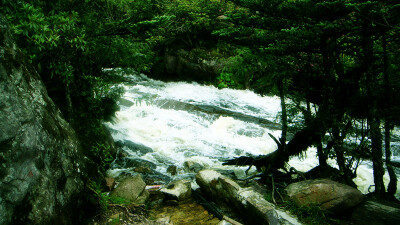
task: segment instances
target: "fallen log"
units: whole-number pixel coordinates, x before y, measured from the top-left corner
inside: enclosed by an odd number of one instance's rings
[[[297,155],[301,154],[304,151],[310,146],[319,141],[321,134],[325,132],[325,130],[309,128],[306,127],[302,130],[296,133],[292,139],[287,145],[278,142],[276,138],[274,139],[278,146],[277,150],[266,155],[256,156],[243,156],[236,158],[224,161],[223,165],[248,166],[255,166],[258,170],[262,170],[263,166],[267,172],[279,169],[284,167],[285,163],[289,160],[290,156]]]
[[[395,161],[391,161],[390,164],[395,167],[400,168],[400,162]]]

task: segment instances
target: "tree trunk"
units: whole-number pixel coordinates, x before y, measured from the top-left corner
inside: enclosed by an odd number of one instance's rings
[[[364,19],[360,35],[361,41],[362,50],[361,63],[365,69],[366,87],[368,103],[368,113],[367,118],[370,129],[369,136],[371,140],[371,153],[373,164],[373,172],[375,187],[375,193],[377,196],[381,196],[385,193],[385,189],[383,181],[384,170],[383,169],[382,138],[382,134],[380,128],[380,121],[378,103],[378,91],[379,86],[376,75],[372,70],[372,66],[375,64],[376,60],[374,57],[374,43],[372,39],[373,34],[372,31],[372,24],[370,20]],[[360,13],[368,15],[369,12],[365,11]]]
[[[317,114],[315,118],[311,119],[309,124],[304,128],[296,133],[292,139],[287,143],[285,151],[279,144],[277,150],[269,154],[255,157],[244,156],[229,160],[226,160],[222,165],[234,165],[238,166],[253,165],[257,167],[257,169],[265,168],[267,173],[277,169],[284,168],[285,163],[288,161],[290,156],[298,155],[304,151],[308,149],[308,147],[317,143],[321,140],[321,136],[325,134],[327,130],[331,127],[333,122],[330,118],[331,113],[321,107]]]
[[[383,166],[383,162],[382,157],[383,159],[382,148],[382,134],[380,128],[380,119],[376,116],[371,116],[373,117],[369,119],[370,129],[370,136],[371,140],[372,156],[373,166],[374,174],[373,172],[375,187],[375,193],[380,196],[384,195],[385,191],[383,180],[384,171]]]
[[[332,134],[333,136],[333,147],[335,151],[336,155],[337,162],[340,171],[346,184],[351,185],[355,182],[352,181],[353,176],[351,171],[346,163],[345,153],[344,151],[343,144],[345,136],[346,136],[347,130],[346,128],[342,129],[342,135],[340,135],[339,127],[335,127],[331,130],[333,130]]]
[[[279,77],[278,85],[280,97],[281,106],[282,114],[281,116],[282,130],[280,141],[281,146],[285,152],[286,148],[287,132],[288,127],[287,122],[287,113],[285,101],[285,88],[284,81],[285,83],[285,78],[281,77],[280,79]]]
[[[383,48],[383,72],[384,76],[385,96],[385,161],[388,173],[389,173],[390,180],[387,191],[389,195],[394,196],[397,190],[397,177],[393,168],[391,164],[391,149],[390,145],[391,135],[391,128],[390,111],[391,103],[390,98],[391,98],[389,78],[388,69],[387,45],[386,35],[387,34],[383,34],[383,38],[382,42]]]

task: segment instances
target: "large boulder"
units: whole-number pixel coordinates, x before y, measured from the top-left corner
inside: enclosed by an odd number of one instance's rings
[[[84,185],[83,178],[86,174],[84,157],[80,150],[77,138],[71,127],[62,117],[60,112],[49,97],[39,76],[31,66],[24,61],[24,57],[13,41],[5,18],[0,14],[0,224],[61,224],[72,223],[72,218],[76,216],[83,199],[81,195]]]
[[[315,180],[308,180],[295,183],[289,185],[286,189],[287,193],[291,200],[293,200],[296,205],[301,206],[305,206],[314,205],[318,206],[323,210],[328,210],[335,213],[339,213],[344,212],[349,209],[357,205],[362,202],[363,198],[362,193],[358,190],[347,185],[342,184],[331,180],[325,179],[319,179]]]
[[[249,188],[242,188],[234,181],[213,170],[203,170],[196,174],[196,181],[200,188],[205,193],[211,198],[220,203],[226,204],[236,209],[236,211],[242,214],[244,220],[250,224],[271,224],[275,225],[280,224],[295,225],[300,224],[297,219],[282,211],[276,209],[273,204],[265,200],[261,194]]]
[[[149,191],[145,190],[146,184],[143,180],[140,175],[136,175],[136,176],[126,178],[121,182],[118,185],[110,194],[111,197],[117,197],[122,198],[131,202],[138,204],[143,204],[148,200],[149,196]]]

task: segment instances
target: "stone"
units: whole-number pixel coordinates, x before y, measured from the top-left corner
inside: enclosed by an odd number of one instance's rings
[[[342,213],[355,206],[362,202],[363,198],[362,193],[358,190],[352,187],[331,180],[325,179],[319,179],[315,180],[308,180],[295,183],[291,184],[285,189],[287,193],[291,200],[293,200],[296,205],[301,206],[305,206],[314,205],[319,206],[322,210],[326,210],[330,211],[334,213]]]
[[[106,183],[106,185],[109,189],[109,191],[112,191],[114,188],[116,183],[115,179],[110,177],[106,177],[105,179]]]
[[[131,151],[136,153],[140,156],[142,156],[148,153],[154,152],[152,151],[154,150],[149,147],[145,146],[144,145],[135,143],[129,140],[123,140],[121,141],[117,141],[116,144],[117,147],[126,148],[126,150]]]
[[[156,220],[157,224],[166,225],[173,225],[172,220],[171,222],[171,217],[169,216],[164,216],[166,217],[159,218]]]
[[[152,171],[150,168],[146,167],[137,167],[132,170],[135,172],[145,174],[147,173],[151,173]]]
[[[231,225],[233,224],[225,220],[221,220],[218,224],[219,225]]]
[[[171,174],[171,176],[175,176],[177,173],[177,167],[174,165],[172,165],[167,168],[167,172]]]
[[[376,202],[372,201],[367,201],[354,209],[352,216],[352,220],[353,224],[358,225],[362,225],[366,224],[373,225],[400,224],[400,209],[396,208]]]
[[[129,201],[136,204],[144,204],[147,200],[149,197],[149,193],[146,189],[145,191],[146,184],[143,180],[140,175],[136,175],[136,176],[126,178],[118,184],[118,185],[110,194],[111,197],[119,197]]]
[[[152,170],[156,169],[157,166],[153,163],[149,161],[138,158],[128,157],[119,157],[112,163],[111,167],[112,169],[117,168],[129,168],[144,167],[148,168]]]
[[[123,213],[117,213],[112,215],[111,214],[110,219],[115,220],[119,220],[123,218]]]
[[[296,218],[277,210],[273,204],[265,200],[262,195],[251,188],[242,188],[234,181],[213,170],[203,170],[196,174],[196,181],[203,193],[204,193],[217,202],[228,205],[235,208],[237,212],[241,213],[244,220],[249,224],[291,224],[296,225],[301,224]]]
[[[60,111],[48,95],[45,87],[39,75],[25,59],[27,58],[17,47],[14,42],[8,25],[4,16],[0,15],[0,224],[70,224],[78,222],[73,218],[79,218],[84,197],[82,192],[85,188],[84,181],[87,176],[87,160],[82,152],[75,132],[62,116]]]
[[[203,169],[204,167],[199,163],[192,160],[186,160],[183,165],[184,165],[185,170],[189,172],[193,172],[196,173]]]
[[[191,197],[191,182],[188,180],[177,180],[179,181],[174,181],[165,187],[159,190],[167,196],[180,201],[185,200]]]

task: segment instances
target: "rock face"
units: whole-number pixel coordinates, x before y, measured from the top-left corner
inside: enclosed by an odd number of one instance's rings
[[[133,177],[129,177],[125,179],[110,193],[110,196],[115,197],[119,197],[127,200],[134,203],[139,204],[144,204],[147,200],[149,197],[149,193],[146,189],[145,191],[146,184],[143,180],[140,175],[137,175]]]
[[[78,141],[72,128],[61,116],[60,112],[47,94],[46,90],[38,75],[29,65],[24,62],[24,57],[14,44],[5,18],[0,13],[0,216],[0,224],[53,224],[70,223],[78,208],[81,201],[79,196],[85,186],[82,180],[85,170],[84,156],[80,153]]]
[[[375,202],[371,201],[367,201],[355,209],[352,215],[352,220],[353,224],[357,224],[362,225],[366,224],[373,225],[400,224],[400,209],[385,205]]]
[[[315,205],[320,206],[324,210],[328,210],[335,213],[340,213],[359,204],[363,199],[362,193],[358,190],[349,186],[333,181],[325,179],[321,179],[319,180],[308,180],[295,183],[289,185],[286,189],[288,195],[298,206],[302,206]]]
[[[219,202],[222,202],[234,207],[241,214],[248,224],[271,224],[275,225],[280,224],[290,224],[294,225],[301,224],[294,218],[282,211],[277,210],[273,204],[265,200],[263,196],[250,188],[241,188],[237,183],[215,171],[211,170],[201,170],[196,176],[196,182],[207,195]]]

